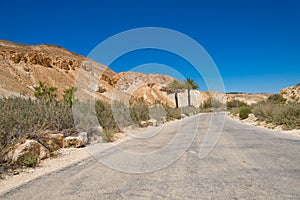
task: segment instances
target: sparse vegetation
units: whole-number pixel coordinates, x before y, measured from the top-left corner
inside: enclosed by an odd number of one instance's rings
[[[252,106],[252,113],[261,121],[266,121],[267,123],[271,123],[277,126],[283,125],[283,129],[289,130],[292,129],[300,129],[300,103],[279,104],[273,103],[266,101],[268,102],[261,102]]]
[[[143,100],[142,98],[138,100],[138,102],[130,106],[130,111],[131,119],[137,124],[138,124],[142,121],[145,121],[150,119],[149,114],[149,109],[148,105],[144,102],[144,98]]]
[[[17,165],[21,166],[32,167],[36,167],[38,165],[38,161],[39,159],[37,155],[33,154],[32,155],[29,151],[28,153],[23,154],[20,158],[17,163]]]
[[[71,108],[74,103],[74,93],[76,92],[77,88],[73,87],[72,87],[68,89],[65,89],[63,92],[63,103],[70,106]]]
[[[55,87],[48,87],[45,82],[43,82],[39,81],[38,85],[33,88],[35,89],[34,96],[37,98],[43,100],[47,102],[50,102],[55,101],[55,100],[57,96],[54,92],[58,89]]]
[[[238,112],[239,110],[239,118],[242,120],[248,118],[249,114],[251,113],[251,109],[250,108],[246,106],[241,106],[243,107],[239,107]]]
[[[0,101],[0,163],[2,163],[3,156],[7,149],[12,145],[19,141],[23,138],[30,138],[37,139],[42,136],[44,130],[49,130],[55,132],[62,132],[66,134],[72,134],[75,130],[73,121],[72,112],[70,107],[59,103],[55,101],[49,102],[45,100],[36,101],[31,99],[17,98],[2,98]]]
[[[282,128],[287,130],[296,129],[300,129],[300,103],[286,103],[286,99],[279,94],[275,94],[270,96],[267,100],[248,106],[243,102],[237,100],[233,100],[227,103],[228,108],[231,113],[235,115],[238,114],[240,119],[246,119],[251,112],[256,116],[259,121],[264,121],[268,124],[272,124],[275,126],[282,126]]]
[[[96,115],[100,124],[103,128],[104,135],[107,141],[113,141],[115,133],[120,131],[124,127],[132,125],[140,126],[142,121],[146,121],[150,119],[149,107],[142,98],[132,105],[128,106],[121,102],[116,101],[111,104],[98,100],[94,103],[96,107],[92,108],[88,102],[80,102],[74,100],[74,94],[77,90],[74,87],[64,90],[63,99],[59,101],[56,99],[57,95],[55,94],[56,88],[47,86],[45,82],[40,82],[35,88],[35,96],[37,100],[26,98],[17,97],[13,98],[0,98],[0,172],[14,165],[32,167],[38,165],[38,158],[34,156],[25,154],[17,163],[4,163],[4,156],[9,150],[15,144],[26,139],[32,139],[39,140],[47,132],[62,133],[66,136],[77,134],[78,126],[75,127],[75,123],[73,119],[72,105],[76,102],[81,105],[77,113],[84,114],[88,109],[95,109]],[[182,113],[188,115],[198,113],[199,109],[193,107],[173,108],[167,105],[161,105],[160,108],[164,110],[164,116],[167,120],[180,119]],[[89,123],[89,119],[86,115],[86,121],[81,123]]]
[[[105,138],[107,142],[113,142],[114,140],[115,131],[110,129],[103,129],[103,131]]]
[[[288,99],[283,98],[282,95],[278,94],[274,94],[274,95],[269,96],[267,100],[267,102],[271,103],[272,104],[285,104],[287,100]]]
[[[210,98],[203,102],[201,106],[200,107],[201,112],[207,112],[218,111],[225,110],[226,106],[227,105],[225,105],[221,102],[218,100],[212,97],[210,97]]]

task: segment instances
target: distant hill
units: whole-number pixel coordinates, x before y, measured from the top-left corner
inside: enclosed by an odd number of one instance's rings
[[[227,101],[237,100],[247,103],[249,105],[253,104],[258,102],[267,100],[268,98],[271,94],[248,94],[242,93],[244,94],[239,93],[237,94],[227,94]]]

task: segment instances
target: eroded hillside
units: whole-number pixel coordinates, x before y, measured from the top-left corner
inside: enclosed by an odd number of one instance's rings
[[[133,72],[127,72],[117,73],[103,65],[85,57],[71,52],[61,47],[50,45],[24,45],[6,41],[0,40],[0,93],[5,96],[18,95],[33,97],[34,93],[34,88],[39,81],[46,82],[48,86],[53,86],[57,88],[58,97],[60,97],[64,90],[73,86],[76,78],[81,68],[87,77],[77,86],[90,89],[85,92],[94,94],[96,98],[106,101],[117,100],[125,100],[131,103],[142,97],[150,105],[156,102],[164,103],[173,107],[175,104],[173,95],[166,92],[166,86],[175,79],[167,75],[150,74],[145,74]],[[195,90],[191,92],[192,105],[198,106],[208,98],[208,94]],[[179,102],[181,106],[187,106],[187,92],[179,94]],[[87,79],[97,79],[96,85],[87,85]],[[101,70],[100,74],[95,72]]]

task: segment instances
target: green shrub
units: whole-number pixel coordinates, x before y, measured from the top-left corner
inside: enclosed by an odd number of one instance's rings
[[[103,128],[104,129],[111,130],[116,132],[120,131],[120,129],[114,118],[111,106],[110,104],[99,100],[98,99],[95,103],[95,107],[96,113],[99,123]]]
[[[50,102],[42,99],[39,101],[17,97],[15,98],[1,98],[0,101],[0,163],[2,162],[3,156],[7,149],[9,147],[22,139],[31,138],[38,140],[43,134],[47,130],[55,132],[62,132],[66,135],[74,134],[75,130],[75,126],[73,120],[72,111],[70,107],[61,104],[55,101]]]
[[[273,94],[275,95],[272,95],[268,97],[267,102],[269,102],[275,104],[285,104],[287,100],[288,99],[283,98],[282,95],[278,94]]]
[[[74,94],[77,90],[78,89],[74,87],[70,87],[72,88],[66,89],[63,91],[63,98],[62,100],[63,104],[68,105],[68,106],[72,107],[72,104],[73,106],[75,100],[74,99]]]
[[[30,152],[23,154],[18,160],[17,164],[21,166],[32,167],[36,167],[38,165],[39,161],[39,159],[37,155],[36,154],[28,153]]]
[[[300,127],[300,103],[279,104],[275,104],[270,102],[260,102],[262,103],[254,104],[252,107],[252,112],[258,119],[262,121],[266,121],[267,123],[271,123],[275,125],[282,125],[284,129],[299,129]]]
[[[130,106],[130,114],[131,118],[135,124],[140,124],[141,121],[145,121],[150,119],[149,114],[149,108],[147,104],[145,103],[143,99],[140,99],[139,101],[134,104]]]
[[[178,108],[173,108],[165,104],[163,106],[166,112],[167,120],[180,119],[181,119],[181,110]]]
[[[51,102],[56,100],[57,95],[53,93],[58,89],[55,87],[48,87],[45,82],[41,82],[40,80],[38,85],[34,87],[35,90],[34,95],[36,98],[41,99],[44,101],[49,102]]]
[[[244,107],[240,107],[239,110],[239,118],[242,120],[248,118],[249,114],[251,113],[251,109],[249,107],[243,106]]]

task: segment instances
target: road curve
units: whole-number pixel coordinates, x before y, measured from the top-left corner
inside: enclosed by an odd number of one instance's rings
[[[179,121],[169,123],[161,130],[157,127],[157,134],[148,139],[136,138],[122,143],[119,147],[128,151],[139,153],[152,152],[163,147],[174,140],[174,135],[178,130],[185,135],[192,134],[194,129],[197,133],[191,144],[175,162],[159,170],[145,173],[127,173],[112,169],[104,165],[95,158],[88,159],[59,171],[38,178],[1,196],[0,199],[11,199],[15,200],[28,199],[38,200],[43,199],[143,199],[264,199],[300,199],[300,140],[261,128],[239,123],[226,116],[222,133],[216,145],[210,153],[203,158],[199,158],[199,150],[204,141],[205,135],[210,126],[212,117],[221,118],[224,114],[202,114],[185,119],[181,125]],[[117,151],[111,151],[109,155],[115,156],[120,159],[119,162],[127,166],[131,164]],[[141,136],[150,134],[146,132],[138,134]],[[168,156],[175,155],[169,152]],[[188,142],[188,138],[182,142]]]

